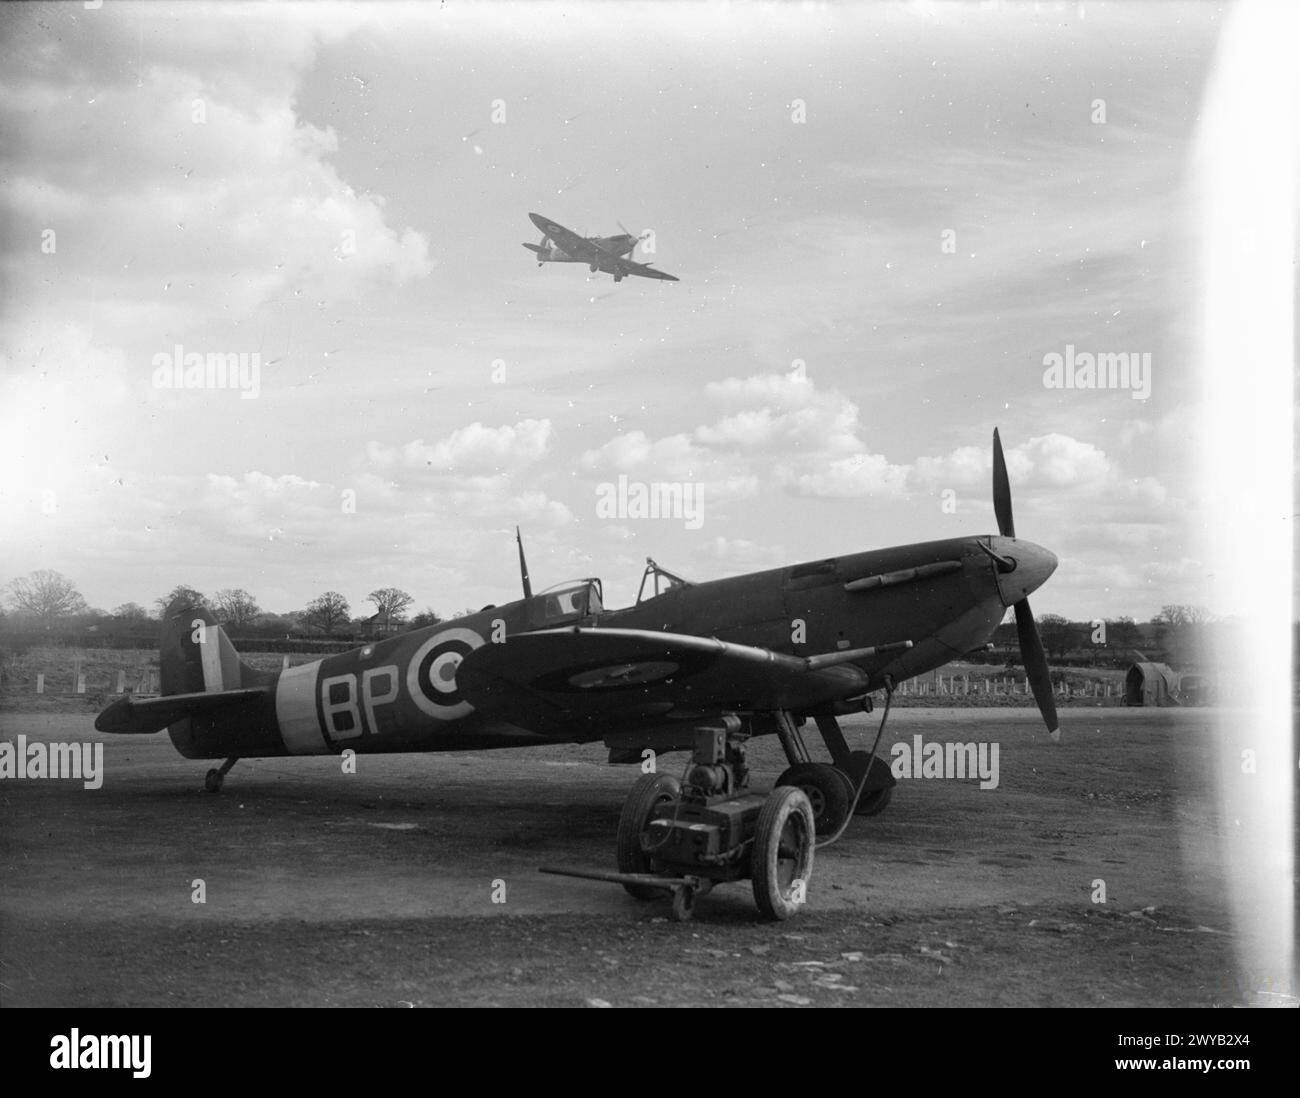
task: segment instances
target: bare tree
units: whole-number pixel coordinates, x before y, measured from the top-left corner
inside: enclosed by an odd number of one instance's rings
[[[141,621],[148,620],[149,616],[148,611],[138,603],[132,602],[127,602],[114,609],[113,616],[128,621]]]
[[[1064,658],[1071,646],[1073,639],[1073,632],[1070,621],[1061,615],[1052,613],[1047,613],[1037,616],[1038,631],[1045,651],[1059,659]]]
[[[163,614],[169,605],[175,600],[181,598],[187,599],[190,606],[203,606],[207,605],[207,599],[202,593],[191,587],[181,584],[172,589],[168,594],[156,600],[159,616]]]
[[[387,587],[372,591],[366,598],[376,605],[377,613],[386,629],[403,621],[406,611],[415,601],[408,593],[397,588]]]
[[[253,597],[245,589],[222,589],[215,593],[216,614],[220,621],[233,626],[246,627],[262,612]]]
[[[1141,631],[1132,618],[1127,615],[1106,622],[1108,645],[1119,650],[1137,647],[1142,641]]]
[[[303,615],[303,621],[309,628],[319,630],[330,636],[339,626],[348,623],[350,611],[348,600],[338,592],[328,591],[309,603]]]
[[[427,608],[413,616],[410,621],[410,629],[418,629],[441,623],[444,619],[435,611],[431,608]]]
[[[84,612],[87,604],[71,580],[56,571],[43,569],[32,572],[28,576],[13,580],[6,589],[11,606],[18,612],[36,617],[47,630],[60,618]]]
[[[1196,625],[1205,624],[1213,620],[1213,615],[1205,608],[1197,605],[1185,604],[1170,604],[1164,606],[1158,614],[1151,620],[1156,623],[1175,626]]]

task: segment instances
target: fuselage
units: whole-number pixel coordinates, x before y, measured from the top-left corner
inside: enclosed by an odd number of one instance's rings
[[[637,238],[625,234],[616,236],[585,238],[602,252],[619,257],[630,255],[638,243]],[[529,247],[534,250],[539,262],[574,263],[582,263],[590,265],[592,261],[587,257],[570,255],[548,238],[543,238],[541,244]],[[596,262],[599,269],[614,271],[613,267],[604,263],[599,257]]]
[[[484,644],[508,643],[510,635],[576,625],[708,636],[791,655],[806,656],[911,641],[911,649],[854,662],[869,676],[868,691],[937,668],[987,642],[1009,607],[1039,586],[1057,566],[1055,556],[1030,542],[993,535],[935,541],[863,552],[702,583],[677,585],[621,610],[604,610],[598,581],[583,582],[383,640],[279,672],[251,672],[240,685],[265,687],[267,696],[235,722],[228,717],[190,717],[171,726],[172,742],[187,757],[303,755],[479,749],[556,742],[555,738],[482,715],[457,689],[456,668],[467,653]],[[1000,572],[986,550],[1017,562],[1011,573]],[[590,733],[574,733],[572,743],[592,739]]]

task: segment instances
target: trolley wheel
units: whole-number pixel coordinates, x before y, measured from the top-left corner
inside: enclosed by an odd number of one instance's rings
[[[684,885],[673,890],[672,910],[673,918],[679,922],[689,921],[693,916],[697,894],[696,889],[690,885]]]
[[[206,773],[204,785],[205,791],[214,794],[221,792],[224,776],[219,769],[213,768]]]
[[[656,805],[673,799],[680,794],[680,783],[669,775],[647,774],[640,777],[633,786],[623,806],[618,825],[616,843],[616,859],[619,872],[640,874],[651,872],[650,859],[641,848],[640,838]],[[625,890],[637,900],[650,900],[657,898],[661,890],[642,885],[624,884]]]
[[[778,786],[769,795],[759,813],[751,856],[752,889],[756,904],[765,918],[784,921],[796,913],[805,896],[813,865],[815,842],[815,829],[812,806],[803,790],[794,786]]]
[[[834,834],[846,820],[852,800],[854,789],[852,778],[832,765],[820,763],[800,763],[789,768],[778,777],[776,786],[797,787],[803,790],[811,805],[817,834],[823,836]]]
[[[854,815],[865,816],[875,816],[884,811],[891,801],[893,788],[892,784],[879,789],[865,790],[860,797]],[[855,790],[866,771],[870,754],[863,751],[853,751],[850,756],[848,774]],[[877,757],[871,769],[882,768],[887,766],[884,760]]]

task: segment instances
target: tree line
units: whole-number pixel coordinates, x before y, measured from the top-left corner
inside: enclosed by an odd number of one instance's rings
[[[39,570],[8,583],[0,616],[6,629],[35,627],[43,631],[114,628],[130,631],[160,618],[167,605],[179,597],[207,607],[234,634],[252,636],[289,636],[294,634],[339,639],[390,634],[449,621],[430,607],[411,615],[415,600],[409,593],[397,587],[380,587],[366,597],[375,613],[356,617],[347,598],[337,591],[325,591],[299,610],[268,614],[245,588],[224,588],[209,597],[183,583],[155,600],[153,612],[132,601],[108,611],[90,608],[72,580],[53,570]],[[1111,656],[1115,662],[1131,661],[1138,650],[1152,657],[1195,658],[1205,630],[1216,619],[1201,606],[1170,603],[1144,624],[1126,616],[1101,621],[1072,621],[1058,614],[1046,613],[1037,618],[1039,633],[1048,656],[1057,662],[1095,661],[1098,656]],[[1013,650],[1017,643],[1014,623],[1000,625],[993,638],[994,650]],[[475,612],[468,608],[448,617],[458,617]]]
[[[1141,656],[1156,662],[1201,662],[1205,655],[1210,628],[1222,623],[1204,607],[1188,604],[1167,604],[1147,622],[1140,623],[1128,616],[1088,621],[1072,621],[1059,614],[1048,613],[1035,617],[1045,653],[1055,663],[1088,663],[1109,662],[1116,665],[1125,665],[1136,661]],[[999,626],[994,635],[993,643],[1001,658],[1009,653],[1013,662],[1017,659],[1018,641],[1014,621]]]
[[[183,583],[156,599],[152,611],[136,602],[126,602],[109,611],[90,607],[72,580],[56,571],[43,569],[14,580],[4,587],[0,618],[7,629],[34,628],[50,633],[56,630],[115,628],[130,631],[159,620],[166,607],[179,597],[206,607],[234,634],[259,635],[304,634],[341,639],[361,633],[385,635],[435,624],[445,619],[430,607],[411,615],[415,600],[408,592],[396,587],[380,587],[369,593],[366,600],[374,606],[374,614],[355,616],[348,599],[337,591],[325,591],[301,609],[285,613],[266,613],[251,593],[242,588],[224,588],[209,596]]]

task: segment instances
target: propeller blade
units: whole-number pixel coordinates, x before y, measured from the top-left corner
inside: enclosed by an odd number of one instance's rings
[[[1005,460],[998,430],[995,427],[993,439],[994,446],[993,465],[993,502],[1000,535],[1006,537],[1015,537],[1009,480]]]
[[[1033,695],[1053,741],[1060,741],[1060,728],[1051,683],[1047,659],[1028,600],[1023,598],[1014,605],[1020,651]]]
[[[528,568],[525,557],[520,530],[517,525],[516,534],[523,591],[525,599],[532,597],[532,593]]]

